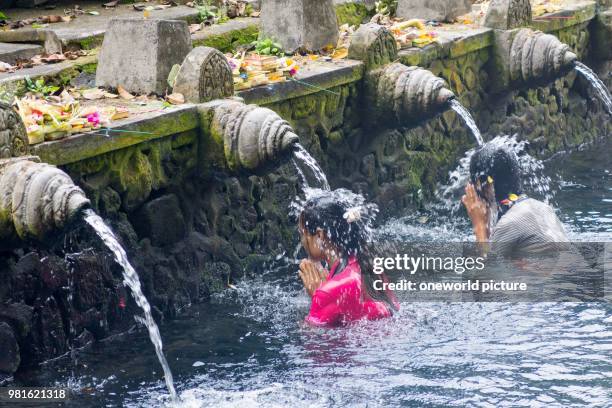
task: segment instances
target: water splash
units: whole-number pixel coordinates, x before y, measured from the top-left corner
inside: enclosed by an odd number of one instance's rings
[[[529,142],[525,140],[517,141],[517,135],[512,136],[498,136],[486,143],[508,148],[516,153],[518,158],[522,177],[523,189],[529,194],[542,199],[548,204],[553,198],[550,186],[551,182],[550,177],[544,174],[544,163],[540,160],[533,157],[526,152],[526,148]],[[459,211],[461,205],[460,198],[464,193],[464,189],[468,182],[470,177],[469,170],[470,162],[473,155],[478,148],[474,148],[467,151],[455,169],[449,173],[449,183],[438,187],[437,194],[438,202],[434,205],[442,209],[453,212]]]
[[[596,91],[600,99],[604,105],[609,115],[612,115],[612,98],[608,89],[601,79],[592,71],[589,67],[582,63],[577,61],[575,64],[575,70],[584,76],[590,83]]]
[[[304,170],[307,170],[307,173],[311,174],[314,178],[316,185],[311,187],[317,187],[328,191],[330,188],[327,178],[317,162],[303,146],[298,143],[295,147],[293,161],[303,182],[303,187],[308,188],[310,186],[306,179]]]
[[[177,402],[177,396],[173,381],[173,377],[163,351],[163,345],[159,329],[152,316],[151,307],[142,290],[138,274],[129,262],[126,252],[117,240],[112,231],[96,213],[91,210],[86,210],[84,214],[84,220],[92,227],[108,248],[113,254],[117,263],[122,266],[124,282],[130,289],[137,304],[144,311],[144,319],[141,318],[137,319],[147,327],[151,341],[153,344],[159,361],[162,367],[167,388],[172,402]]]
[[[484,142],[482,135],[475,121],[469,111],[455,98],[454,98],[449,101],[450,106],[463,120],[472,133],[477,142],[478,146],[483,146]]]

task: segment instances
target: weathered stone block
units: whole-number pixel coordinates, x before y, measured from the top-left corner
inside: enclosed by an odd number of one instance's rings
[[[384,27],[374,23],[369,23],[360,26],[358,30],[352,35],[351,42],[349,49],[349,58],[364,61],[368,70],[390,63],[397,59],[398,52],[396,42],[392,34]]]
[[[446,21],[451,21],[455,19],[459,16],[468,13],[471,9],[471,1],[467,0],[399,0],[396,13],[398,17],[406,19],[413,18],[419,18],[427,20]]]
[[[24,29],[22,30],[0,31],[0,42],[17,43],[33,43],[42,44],[46,52],[50,54],[62,52],[62,44],[58,36],[54,31],[46,29]]]
[[[487,13],[485,17],[484,26],[497,29],[505,30],[528,26],[531,24],[532,18],[532,12],[531,5],[529,0],[492,0],[489,6]]]
[[[219,51],[213,48],[207,47],[196,47],[186,57],[178,72],[174,85],[173,91],[179,93],[183,94],[187,102],[196,103],[207,102],[212,100],[225,98],[233,95],[234,91],[232,71],[225,56]]]
[[[121,86],[130,92],[141,94],[147,94],[151,93],[164,94],[168,87],[167,79],[173,65],[181,64],[191,49],[191,39],[186,21],[153,19],[141,20],[122,18],[110,20],[99,57],[96,75],[96,85],[115,88]]]
[[[335,46],[338,40],[338,29],[334,5],[332,0],[277,0],[263,2],[261,14],[261,36],[269,37],[281,44],[283,49],[288,52],[293,52],[297,50],[319,50],[327,46]]]
[[[173,194],[169,194],[153,200],[145,204],[139,214],[139,222],[135,224],[141,237],[149,237],[153,246],[166,246],[177,242],[185,237],[186,233],[186,226],[177,197]]]

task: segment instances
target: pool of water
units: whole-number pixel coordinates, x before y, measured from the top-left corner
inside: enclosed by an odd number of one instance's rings
[[[190,308],[179,319],[160,327],[165,349],[183,407],[290,407],[483,406],[490,407],[517,406],[611,406],[610,385],[612,381],[612,306],[604,303],[403,303],[401,311],[391,319],[330,330],[315,329],[301,324],[310,304],[298,281],[296,267],[278,259],[263,275],[242,282],[214,298],[211,303]],[[144,330],[140,330],[46,364],[34,372],[22,374],[21,384],[68,386],[75,392],[69,406],[82,407],[117,406],[140,407],[159,406],[167,402],[167,393],[155,353]],[[612,242],[612,143],[606,142],[569,155],[559,155],[545,164],[552,181],[553,200],[573,240]],[[380,230],[401,239],[464,240],[471,236],[465,218],[443,216],[432,210],[389,221]]]

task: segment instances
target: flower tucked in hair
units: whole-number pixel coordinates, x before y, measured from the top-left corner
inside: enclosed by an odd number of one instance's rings
[[[354,207],[347,209],[347,211],[343,214],[343,218],[349,223],[351,223],[357,221],[361,219],[361,207]]]

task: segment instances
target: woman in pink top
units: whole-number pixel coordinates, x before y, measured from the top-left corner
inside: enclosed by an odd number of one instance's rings
[[[392,292],[375,290],[372,283],[376,280],[386,280],[386,276],[374,274],[366,249],[367,223],[362,219],[375,207],[363,205],[349,208],[338,200],[338,196],[355,195],[347,190],[337,190],[333,192],[322,191],[308,199],[299,217],[299,228],[302,244],[309,257],[301,261],[299,274],[307,292],[312,298],[311,308],[306,320],[310,324],[318,326],[339,326],[363,319],[374,320],[389,317],[400,307]],[[331,266],[328,272],[322,265],[322,261]]]

